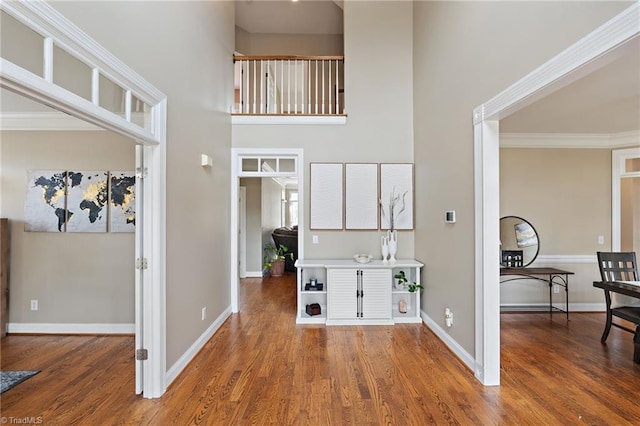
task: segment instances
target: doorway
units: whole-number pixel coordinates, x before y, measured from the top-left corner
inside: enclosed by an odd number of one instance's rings
[[[640,148],[631,148],[612,151],[612,251],[634,251],[640,254]]]
[[[6,57],[9,52],[24,52],[21,37],[2,37],[3,41],[7,40],[7,47],[3,43],[0,86],[17,94],[47,105],[59,111],[136,141],[136,212],[136,279],[135,302],[136,366],[136,393],[143,393],[146,398],[160,397],[166,390],[165,261],[166,117],[167,97],[111,54],[45,2],[1,2],[2,19],[16,23],[16,30],[29,33],[35,46],[41,46],[43,66],[33,69],[20,60],[20,56]],[[84,97],[58,84],[53,75],[54,60],[64,56],[81,59],[81,68],[88,71],[91,84],[90,94]],[[100,104],[98,97],[100,83],[121,88],[125,99],[124,115],[119,115]],[[132,115],[133,105],[143,104],[144,119],[139,121]],[[151,289],[143,293],[142,288]]]
[[[304,194],[303,149],[285,149],[233,148],[231,155],[231,167],[232,171],[231,184],[231,201],[231,268],[231,300],[232,312],[239,313],[239,295],[240,261],[239,256],[240,242],[239,233],[240,225],[239,221],[242,216],[239,211],[240,201],[240,178],[264,178],[285,180],[296,179],[298,189],[297,211],[298,225],[298,258],[304,259]]]

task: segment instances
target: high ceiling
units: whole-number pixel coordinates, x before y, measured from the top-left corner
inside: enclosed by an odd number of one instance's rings
[[[640,39],[628,47],[623,55],[607,65],[500,121],[500,131],[504,133],[560,133],[609,134],[640,130]]]

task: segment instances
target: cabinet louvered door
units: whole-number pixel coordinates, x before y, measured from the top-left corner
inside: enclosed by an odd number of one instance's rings
[[[362,273],[362,319],[390,319],[392,316],[391,306],[392,288],[392,284],[391,270],[387,269],[364,269]]]
[[[356,319],[358,312],[358,300],[357,296],[358,284],[358,275],[356,269],[329,269],[327,273],[328,288],[327,289],[328,304],[327,319]]]

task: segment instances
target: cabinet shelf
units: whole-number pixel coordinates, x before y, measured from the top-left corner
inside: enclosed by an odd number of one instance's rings
[[[409,281],[420,283],[420,269],[425,265],[415,260],[399,260],[394,264],[384,264],[378,260],[374,260],[367,264],[359,264],[351,259],[317,260],[304,260],[298,259],[296,263],[297,271],[297,283],[298,305],[296,323],[301,324],[356,325],[407,323],[421,323],[420,308],[421,292],[409,292],[407,288],[399,290],[394,287],[395,280],[393,276],[403,269]],[[306,304],[317,303],[321,305],[321,314],[312,316],[306,314]],[[305,285],[314,280],[325,285],[322,290],[305,290]],[[399,313],[398,303],[402,298],[407,304],[407,313]],[[361,289],[358,295],[357,288]]]

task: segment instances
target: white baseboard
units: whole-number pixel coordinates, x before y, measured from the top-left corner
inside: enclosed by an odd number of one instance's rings
[[[135,334],[135,324],[86,324],[64,323],[8,323],[8,333],[46,334]]]
[[[246,277],[249,278],[262,278],[263,276],[263,272],[261,271],[247,271],[246,273]]]
[[[473,373],[476,370],[475,365],[476,363],[474,357],[472,356],[461,346],[443,329],[422,310],[421,311],[421,317],[424,322],[445,344]]]
[[[605,312],[606,308],[605,303],[573,303],[569,302],[569,312]],[[548,310],[549,304],[547,303],[500,303],[500,308],[513,308],[517,310],[529,307],[535,308],[541,311]],[[565,304],[561,302],[554,302],[551,306],[565,311]]]
[[[191,346],[178,360],[174,365],[170,367],[166,374],[166,386],[168,387],[185,368],[211,338],[224,322],[232,313],[230,305],[211,325]]]

